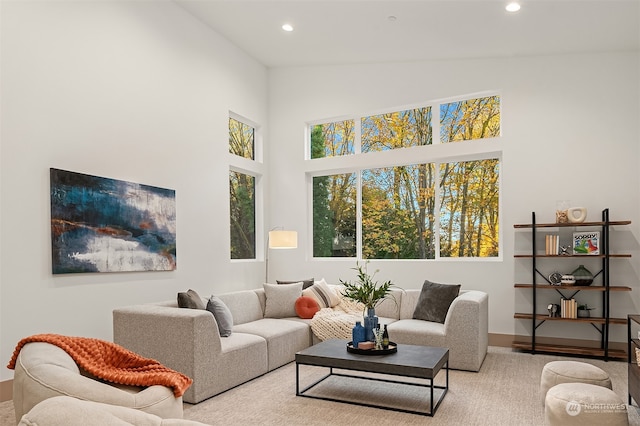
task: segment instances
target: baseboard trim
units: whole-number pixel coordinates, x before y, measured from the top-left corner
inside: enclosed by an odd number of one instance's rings
[[[489,333],[488,338],[488,342],[489,346],[506,347],[511,347],[514,337],[513,335],[512,335]]]
[[[6,380],[8,381],[4,381],[0,382],[0,402],[3,402],[12,400],[13,384],[13,380]]]

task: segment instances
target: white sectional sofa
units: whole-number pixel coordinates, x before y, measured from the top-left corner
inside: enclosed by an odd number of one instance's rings
[[[233,318],[233,333],[228,337],[221,337],[214,315],[206,310],[178,308],[177,301],[171,301],[118,308],[113,311],[113,324],[114,342],[146,357],[153,358],[168,367],[183,373],[195,380],[183,396],[184,402],[197,403],[295,360],[295,353],[317,342],[318,338],[311,330],[310,321],[296,317],[278,318],[264,318],[266,295],[264,289],[254,289],[217,295],[231,311]],[[488,295],[480,291],[462,291],[449,307],[444,324],[411,319],[421,291],[393,289],[393,299],[384,300],[376,309],[381,324],[387,324],[391,340],[396,343],[448,347],[450,352],[449,368],[478,371],[486,355],[488,343]]]

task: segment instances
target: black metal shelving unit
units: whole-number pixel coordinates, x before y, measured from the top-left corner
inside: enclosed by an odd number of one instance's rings
[[[532,308],[531,313],[515,313],[513,318],[531,320],[531,341],[514,341],[511,347],[533,353],[545,353],[564,354],[594,357],[605,359],[627,359],[627,355],[624,350],[609,349],[609,327],[613,324],[627,324],[627,318],[610,318],[610,298],[611,292],[620,292],[631,291],[631,287],[623,286],[611,286],[610,281],[610,258],[630,258],[631,254],[611,254],[609,242],[611,226],[628,225],[632,221],[609,221],[609,209],[603,209],[602,214],[602,220],[598,222],[568,223],[536,223],[536,213],[532,211],[531,224],[515,224],[514,229],[531,229],[532,245],[532,250],[530,254],[515,254],[514,258],[531,258],[532,283],[520,284],[515,284],[514,288],[531,289],[532,293]],[[568,228],[596,228],[601,232],[600,243],[600,255],[584,255],[580,254],[558,255],[540,254],[536,245],[537,230],[544,228]],[[554,290],[559,293],[561,297],[570,299],[581,291],[594,291],[602,293],[602,317],[570,318],[551,317],[543,314],[538,314],[537,297],[538,291]],[[594,274],[594,280],[599,279],[602,285],[580,286],[553,285],[548,278],[539,268],[538,261],[543,258],[551,258],[564,261],[567,259],[586,258],[601,258],[601,270]],[[536,329],[549,321],[560,321],[574,323],[589,323],[600,333],[600,347],[589,347],[542,343],[537,342]],[[544,282],[539,284],[540,276]],[[567,297],[567,292],[572,294]]]

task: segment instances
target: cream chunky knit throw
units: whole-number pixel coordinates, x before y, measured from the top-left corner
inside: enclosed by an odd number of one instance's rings
[[[363,321],[364,305],[347,299],[336,289],[335,291],[340,295],[341,301],[338,305],[333,308],[323,308],[315,314],[311,321],[311,328],[314,334],[322,341],[329,339],[351,339],[352,335],[352,330],[355,325],[356,321]]]

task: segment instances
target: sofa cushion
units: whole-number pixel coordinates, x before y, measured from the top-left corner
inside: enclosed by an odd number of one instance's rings
[[[305,319],[310,319],[321,309],[315,299],[305,296],[300,296],[295,303],[295,309],[296,313],[300,318]]]
[[[300,282],[295,284],[284,285],[270,284],[266,283],[263,285],[266,296],[264,318],[283,318],[296,316],[295,305],[296,301],[302,294],[302,289],[303,283]]]
[[[331,308],[339,304],[341,299],[329,286],[323,278],[322,280],[314,282],[314,285],[304,290],[303,291],[303,295],[315,299],[318,303],[321,308]]]
[[[199,295],[195,290],[190,289],[186,292],[179,292],[177,296],[177,300],[179,308],[203,309],[207,308]]]
[[[425,279],[413,316],[414,319],[444,323],[448,309],[453,301],[458,296],[461,285],[456,285],[440,284],[431,282]]]
[[[310,279],[300,280],[294,280],[296,281],[290,280],[285,281],[283,280],[276,280],[277,284],[294,284],[300,282],[304,283],[303,284],[303,290],[313,285],[314,283],[314,278],[308,278]]]
[[[234,335],[242,333],[252,334],[260,337],[266,340],[267,348],[268,369],[272,370],[285,364],[294,361],[296,352],[300,351],[308,347],[311,341],[311,336],[309,326],[301,321],[292,321],[287,319],[265,318],[260,320],[240,325],[234,327]]]
[[[220,335],[223,337],[228,337],[232,334],[233,321],[233,317],[231,312],[221,299],[214,295],[212,295],[207,303],[206,309],[212,313],[217,323]]]
[[[218,294],[218,296],[232,312],[234,325],[236,325],[261,319],[264,317],[264,305],[261,301],[258,291],[250,290],[243,290],[239,291]],[[264,289],[258,289],[262,294],[264,297]]]

